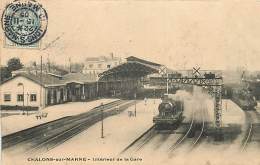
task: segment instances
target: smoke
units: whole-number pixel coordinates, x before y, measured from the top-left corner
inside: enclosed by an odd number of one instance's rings
[[[185,118],[184,122],[191,122],[189,121],[193,119],[197,122],[199,122],[203,120],[206,121],[213,121],[214,117],[213,116],[214,112],[213,105],[213,98],[207,93],[203,91],[202,87],[193,86],[193,92],[191,93],[188,92],[183,90],[178,90],[175,95],[171,96],[170,97],[176,100],[183,100],[184,102],[184,110],[183,115]]]

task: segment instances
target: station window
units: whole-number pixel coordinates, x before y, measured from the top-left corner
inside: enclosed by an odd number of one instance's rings
[[[30,98],[31,103],[33,101],[37,101],[37,97],[36,94],[32,94],[31,93]]]
[[[5,102],[10,101],[11,101],[11,94],[4,94],[4,101],[7,101]]]
[[[24,95],[22,94],[18,94],[17,97],[17,101],[24,101]]]

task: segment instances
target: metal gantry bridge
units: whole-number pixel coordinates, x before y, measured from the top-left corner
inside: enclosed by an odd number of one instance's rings
[[[201,68],[193,68],[192,76],[191,74],[188,78],[188,76],[184,76],[180,74],[177,72],[171,76],[167,73],[165,68],[159,69],[159,73],[163,76],[161,77],[156,77],[156,79],[160,79],[162,81],[159,81],[161,85],[166,83],[167,85],[167,94],[169,85],[176,84],[183,84],[199,86],[207,88],[209,93],[214,97],[214,107],[215,127],[218,129],[220,129],[222,125],[222,97],[221,99],[222,93],[223,82],[222,75],[218,73],[218,76],[214,73],[209,72],[204,70],[204,75],[201,74],[199,70]]]

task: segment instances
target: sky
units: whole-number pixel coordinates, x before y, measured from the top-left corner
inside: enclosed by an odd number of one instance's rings
[[[241,66],[245,67],[250,70],[260,70],[260,65],[258,64],[260,60],[260,1],[256,0],[159,0],[152,1],[146,0],[137,0],[133,1],[123,0],[61,0],[57,1],[45,0],[38,0],[43,6],[48,14],[48,27],[47,32],[41,40],[41,48],[43,48],[48,44],[55,41],[47,50],[37,49],[28,49],[6,48],[3,44],[4,35],[2,29],[0,30],[1,38],[1,64],[5,65],[7,60],[13,57],[19,57],[23,63],[28,63],[31,61],[35,61],[39,62],[41,55],[46,62],[48,55],[52,62],[63,64],[68,64],[70,57],[72,62],[83,62],[86,57],[93,57],[103,55],[109,55],[112,51],[115,56],[125,57],[134,56],[162,64],[174,69],[189,69],[195,66],[199,66],[203,69],[232,69]],[[4,6],[10,1],[6,0],[1,0],[1,13],[3,12]]]

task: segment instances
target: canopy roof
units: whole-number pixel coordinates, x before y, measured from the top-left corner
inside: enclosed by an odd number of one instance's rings
[[[103,80],[107,80],[110,78],[117,79],[118,77],[122,78],[126,77],[133,78],[139,78],[148,75],[148,74],[157,73],[161,65],[146,61],[144,62],[143,61],[137,58],[135,58],[139,60],[133,60],[127,61],[127,62],[110,69],[100,74],[99,75],[101,81]]]
[[[150,65],[152,67],[159,67],[163,66],[160,64],[145,60],[132,56],[126,58],[127,60],[127,62],[138,62],[143,64]]]

